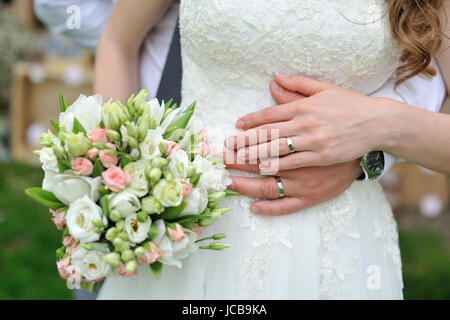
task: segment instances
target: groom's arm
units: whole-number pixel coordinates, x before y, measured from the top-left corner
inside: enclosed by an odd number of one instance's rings
[[[372,97],[389,98],[398,101],[426,110],[434,112],[440,112],[446,96],[446,87],[441,73],[437,65],[433,60],[433,65],[437,72],[436,76],[430,79],[425,78],[418,76],[412,78],[403,83],[396,88],[395,85],[396,78],[392,77],[384,86],[371,95]],[[363,157],[361,163],[365,176],[365,180],[378,180],[397,163],[400,159],[386,152],[380,151],[373,151]]]

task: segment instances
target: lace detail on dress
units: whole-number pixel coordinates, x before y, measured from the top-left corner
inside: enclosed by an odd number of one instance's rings
[[[354,192],[348,190],[337,199],[331,201],[325,205],[325,209],[320,212],[319,216],[319,220],[321,243],[321,270],[322,277],[320,291],[321,297],[325,299],[343,299],[348,292],[349,288],[345,282],[345,278],[355,272],[354,267],[356,260],[354,257],[346,257],[339,246],[339,238],[346,237],[357,239],[362,236],[357,232],[353,222],[354,218],[359,210],[358,205],[358,201],[353,201]]]
[[[263,289],[264,281],[264,275],[267,271],[269,261],[277,256],[274,251],[274,245],[280,244],[288,248],[292,248],[292,244],[288,238],[290,227],[286,226],[281,228],[274,228],[273,223],[273,217],[259,216],[251,213],[250,206],[253,200],[242,196],[238,201],[242,209],[239,219],[239,227],[249,229],[247,234],[251,234],[252,242],[240,252],[239,261],[237,265],[237,271],[241,279],[238,285],[238,296],[244,298],[251,298],[251,291]]]
[[[400,250],[398,244],[398,237],[397,224],[392,214],[386,214],[386,212],[390,212],[391,209],[387,202],[383,202],[383,207],[381,211],[381,218],[373,220],[374,230],[374,234],[373,232],[374,239],[380,240],[384,240],[385,245],[383,246],[383,250],[382,252],[383,258],[391,258],[396,270],[397,277],[403,289],[402,264]]]
[[[182,46],[189,58],[204,70],[208,70],[209,80],[217,83],[252,88],[267,88],[267,79],[271,78],[279,70],[292,75],[303,74],[368,94],[374,91],[387,81],[396,69],[401,51],[391,32],[384,0],[324,0],[304,1],[282,0],[251,1],[231,0],[185,0],[181,2],[180,26]]]

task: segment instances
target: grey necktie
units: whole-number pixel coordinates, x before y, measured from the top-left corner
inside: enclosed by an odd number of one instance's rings
[[[181,82],[182,70],[181,53],[180,42],[179,25],[178,20],[172,39],[165,65],[163,71],[159,86],[157,93],[157,97],[160,101],[162,100],[167,101],[173,97],[173,101],[179,104],[181,99]]]

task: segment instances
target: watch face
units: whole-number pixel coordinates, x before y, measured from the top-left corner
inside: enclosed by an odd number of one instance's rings
[[[366,166],[369,174],[369,178],[373,179],[377,177],[382,174],[383,171],[385,166],[384,156],[383,151],[372,151],[365,156]]]

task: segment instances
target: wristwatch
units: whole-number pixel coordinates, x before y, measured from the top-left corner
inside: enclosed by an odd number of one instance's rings
[[[363,173],[357,180],[375,180],[382,175],[385,168],[385,160],[383,151],[372,151],[362,157],[360,163]]]

